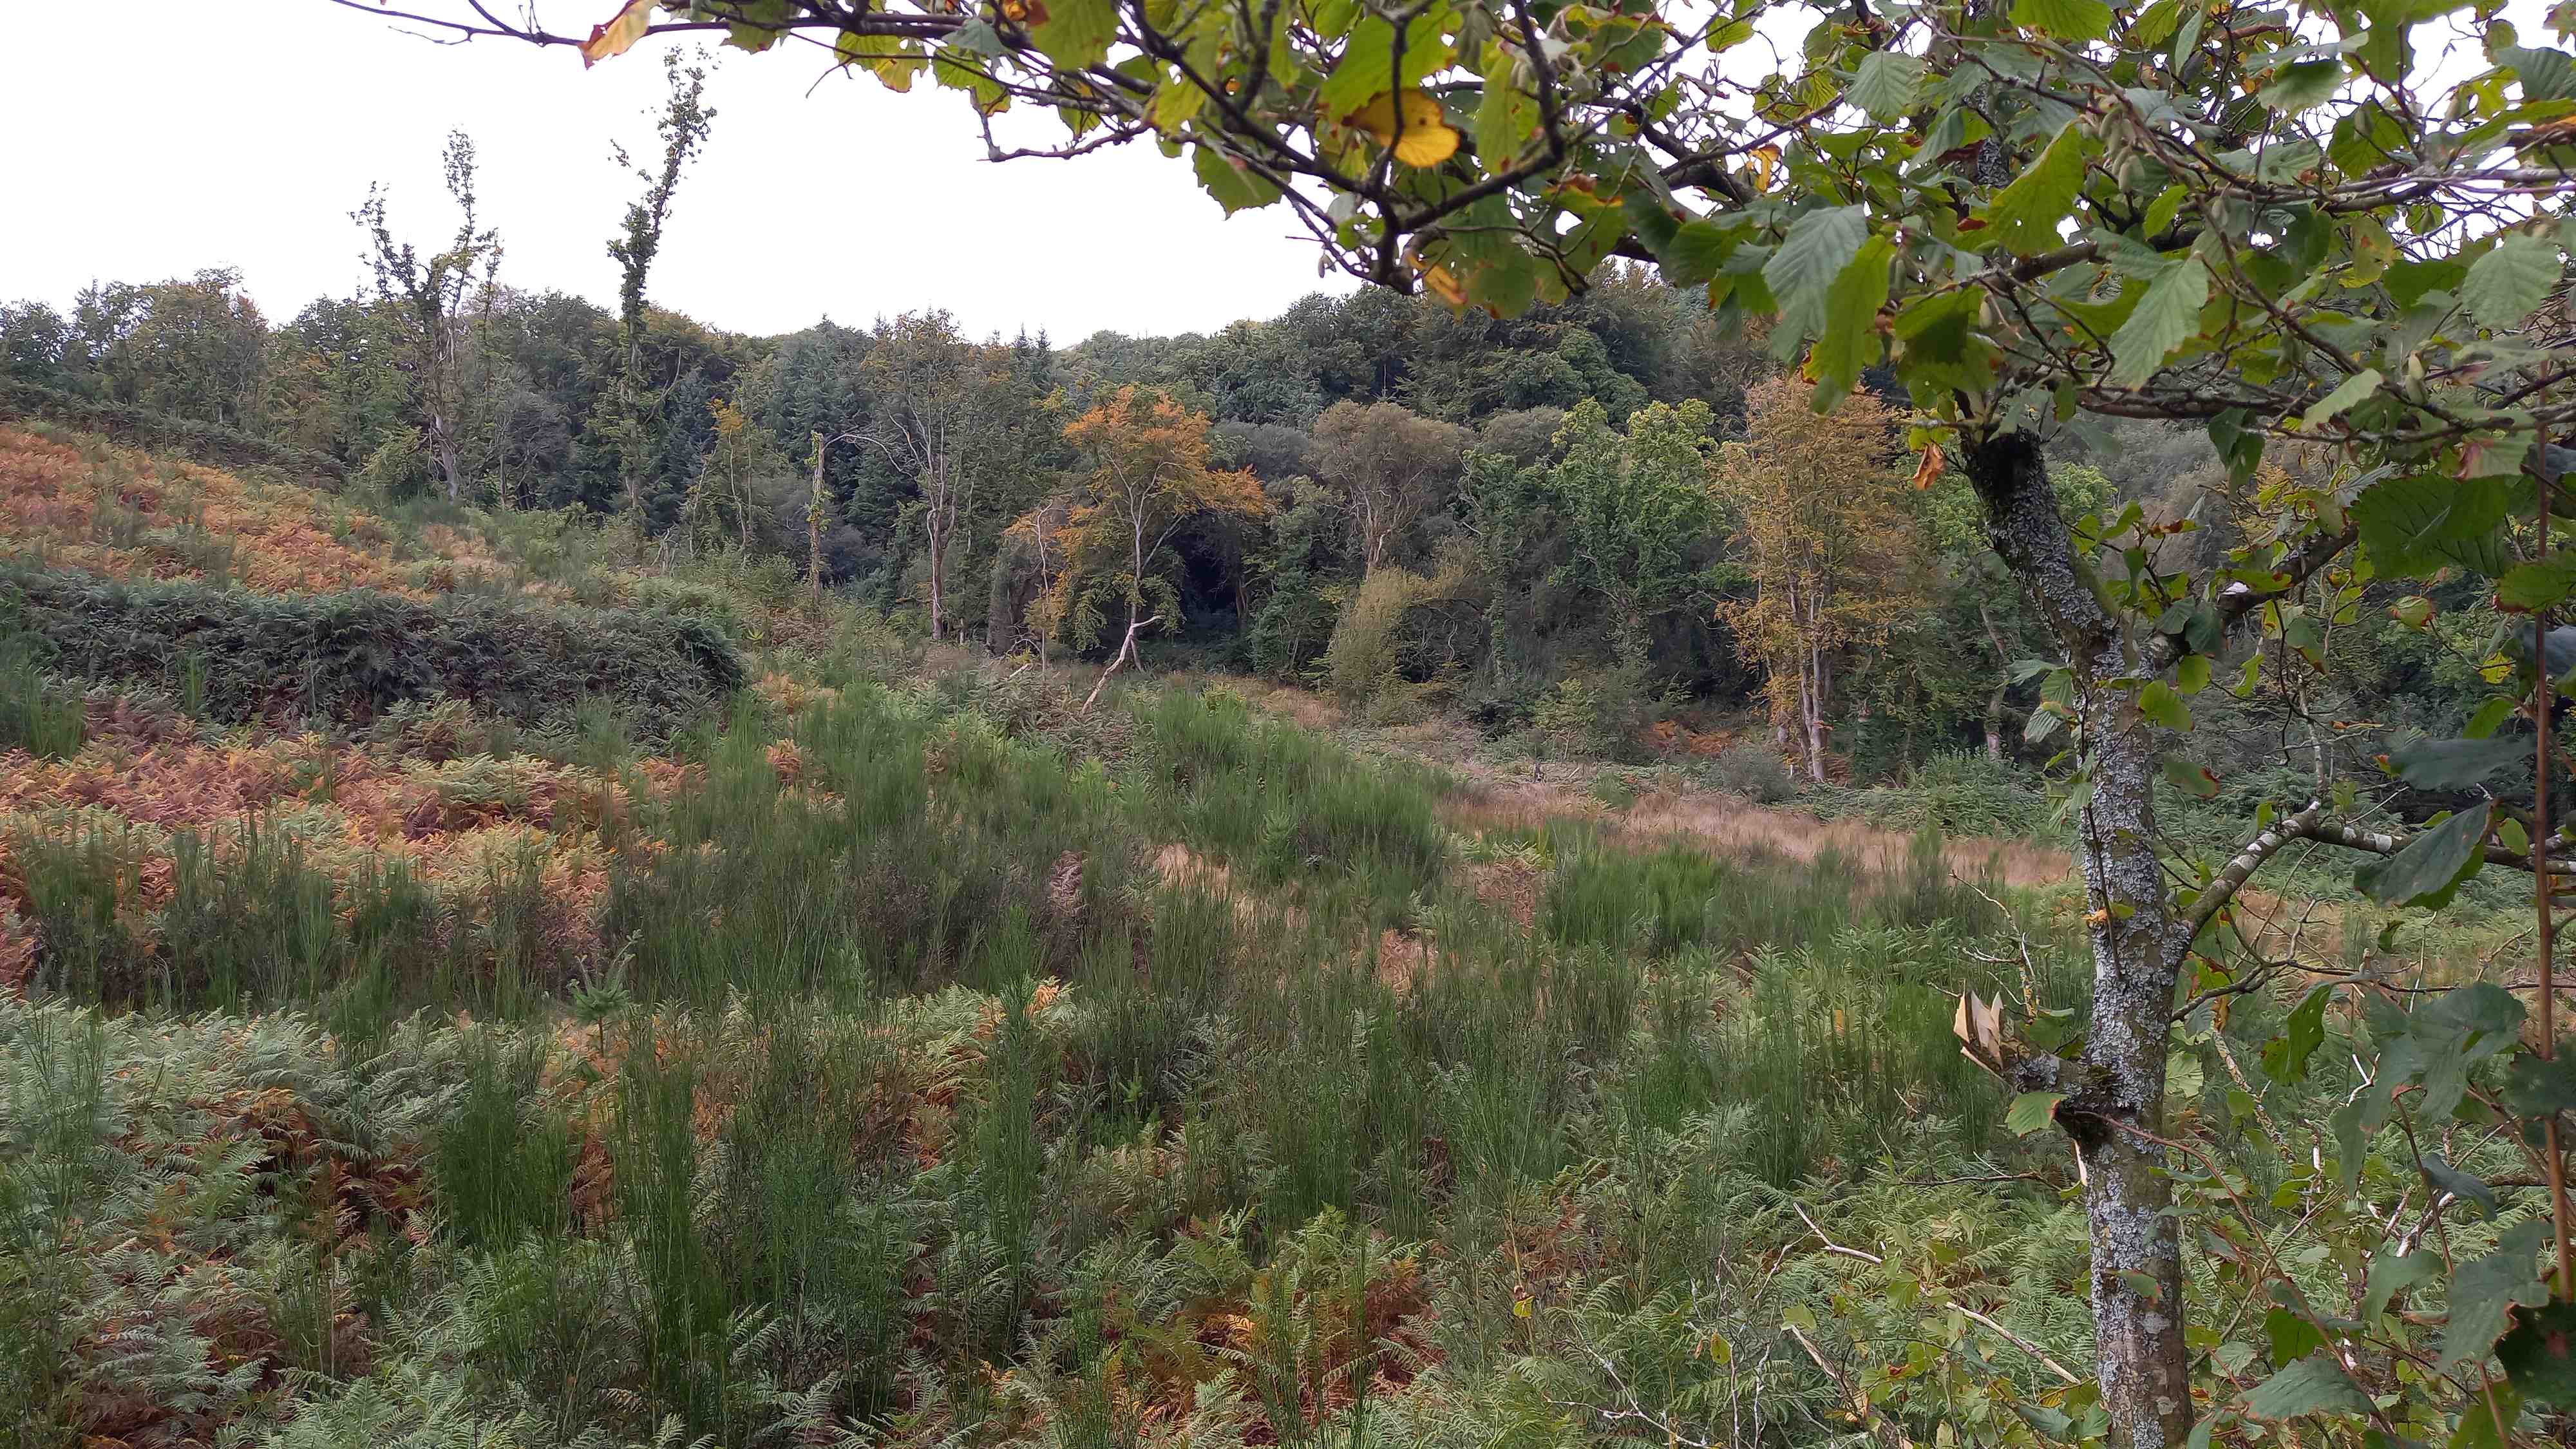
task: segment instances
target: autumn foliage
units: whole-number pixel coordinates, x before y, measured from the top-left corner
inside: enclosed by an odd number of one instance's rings
[[[1166,551],[1183,526],[1207,518],[1257,519],[1269,513],[1269,503],[1252,473],[1212,468],[1208,418],[1185,408],[1165,394],[1129,386],[1068,424],[1064,437],[1082,454],[1083,466],[1053,520],[1044,508],[1021,521],[1022,536],[1039,529],[1048,533],[1049,575],[1034,615],[1045,634],[1087,648],[1100,641],[1113,617],[1132,635],[1154,620],[1177,621],[1181,604],[1172,577],[1178,561]]]
[[[1856,395],[1832,413],[1818,416],[1794,381],[1776,378],[1749,389],[1746,440],[1727,447],[1714,473],[1716,492],[1737,520],[1740,558],[1754,583],[1753,597],[1722,604],[1718,615],[1736,631],[1745,660],[1762,668],[1775,734],[1794,745],[1812,779],[1825,778],[1827,720],[1835,681],[1849,651],[1873,646],[1926,604],[1913,523],[1905,507],[1894,418],[1873,395]]]
[[[393,529],[382,519],[307,488],[251,481],[221,469],[160,458],[74,434],[71,441],[0,427],[0,533],[21,554],[119,579],[230,581],[259,594],[287,594],[367,588],[423,600],[455,590],[461,582],[499,578],[506,567],[482,542],[457,529],[435,526],[422,530],[420,556],[399,557]]]

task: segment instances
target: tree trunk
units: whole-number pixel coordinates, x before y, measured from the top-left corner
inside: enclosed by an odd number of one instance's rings
[[[2004,757],[2004,714],[2010,683],[2011,660],[1987,605],[1981,600],[1978,606],[1980,620],[1997,658],[1998,675],[1994,686],[1987,699],[1983,722],[1986,754],[1990,760],[2001,761]]]
[[[2192,1424],[2179,1236],[2162,1151],[2138,1133],[2162,1134],[2169,1023],[2183,949],[2157,866],[2151,781],[2162,745],[2157,732],[2110,681],[2139,669],[2122,629],[2094,591],[2057,506],[2035,438],[2010,432],[1967,442],[1965,468],[1984,506],[1990,541],[2017,575],[2073,670],[2090,798],[2080,814],[2080,842],[2096,976],[2094,1014],[2080,1063],[2041,1057],[2015,1066],[2020,1089],[2065,1092],[2057,1118],[2081,1151],[2092,1246],[2091,1300],[2096,1332],[2096,1374],[2115,1449],[2171,1449],[2184,1443]]]

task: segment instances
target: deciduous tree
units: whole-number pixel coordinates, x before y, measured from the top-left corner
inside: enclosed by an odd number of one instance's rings
[[[1166,548],[1182,525],[1211,513],[1256,518],[1268,513],[1268,500],[1250,471],[1225,471],[1210,467],[1209,420],[1160,394],[1128,386],[1078,417],[1064,431],[1082,460],[1064,523],[1053,532],[1057,571],[1039,608],[1048,624],[1085,649],[1100,641],[1111,608],[1123,608],[1126,625],[1111,667],[1133,656],[1137,635],[1157,623],[1177,620],[1181,606]]]
[[[1439,504],[1458,484],[1469,434],[1463,428],[1422,417],[1395,403],[1364,404],[1346,399],[1325,410],[1314,426],[1311,459],[1321,481],[1342,493],[1360,540],[1364,573],[1373,573],[1385,563],[1390,546],[1425,512]]]
[[[461,499],[466,482],[463,458],[465,395],[463,372],[464,327],[463,306],[481,271],[483,286],[491,286],[501,253],[497,230],[477,227],[474,145],[462,131],[450,133],[444,157],[445,186],[459,213],[458,228],[447,246],[423,259],[412,244],[393,239],[383,192],[374,186],[354,217],[369,240],[368,260],[384,318],[392,325],[403,367],[411,376],[423,434],[449,500]]]
[[[1811,780],[1825,779],[1827,719],[1843,654],[1875,645],[1928,602],[1914,520],[1897,495],[1903,476],[1893,468],[1902,436],[1887,408],[1865,392],[1820,417],[1807,406],[1803,388],[1778,378],[1749,390],[1746,439],[1728,445],[1712,476],[1734,526],[1733,543],[1754,586],[1754,597],[1720,606],[1748,660],[1763,667],[1775,731],[1795,740]]]

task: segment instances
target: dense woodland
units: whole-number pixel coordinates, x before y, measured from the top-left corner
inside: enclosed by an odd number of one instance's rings
[[[850,599],[992,652],[1116,656],[1124,642],[1126,578],[1141,577],[1140,647],[1154,656],[1326,688],[1388,716],[1453,711],[1498,736],[1539,727],[1579,754],[1632,755],[1659,714],[1750,715],[1805,773],[1887,777],[1949,750],[2046,759],[2020,742],[2037,693],[2014,666],[2047,653],[2018,587],[1987,549],[1961,476],[1918,482],[1893,407],[1864,405],[1818,420],[1761,351],[1647,268],[1609,264],[1580,296],[1509,321],[1375,290],[1308,298],[1279,317],[1171,339],[1101,334],[1060,350],[1045,335],[971,339],[942,313],[751,339],[646,307],[628,376],[620,319],[575,296],[520,292],[484,273],[453,294],[446,359],[435,368],[394,296],[320,300],[273,326],[229,273],[86,289],[66,311],[37,301],[0,308],[0,340],[24,410],[41,415],[75,398],[231,429],[344,473],[352,490],[391,502],[433,496],[504,509],[570,510],[639,530],[665,553],[777,555]],[[2203,555],[2218,557],[2263,479],[2238,488],[2197,431],[2103,420],[2065,439],[2051,470],[2070,512],[2195,518]],[[2361,623],[2336,713],[2434,729],[2475,674],[2457,649],[2381,623]],[[1090,519],[1114,453],[1178,448],[1201,474],[1247,473],[1254,487],[1148,504],[1153,545],[1139,570]],[[2323,700],[2257,701],[2264,719],[2313,720]],[[1138,409],[1169,409],[1161,439]],[[825,438],[818,508],[812,459]]]

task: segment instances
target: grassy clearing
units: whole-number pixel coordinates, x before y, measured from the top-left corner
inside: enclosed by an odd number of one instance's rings
[[[604,708],[532,727],[450,700],[286,730],[212,726],[162,701],[100,695],[72,714],[49,682],[0,706],[0,1308],[0,1421],[16,1444],[488,1445],[1596,1445],[1620,1412],[1745,1445],[1845,1443],[1844,1387],[1788,1329],[1845,1372],[1926,1343],[1960,1301],[2063,1362],[2085,1357],[2083,1230],[2059,1152],[1998,1133],[2004,1093],[1959,1056],[1948,1025],[1956,991],[1999,993],[2033,1030],[2083,1003],[2082,958],[1955,882],[1938,835],[1869,865],[1593,823],[1490,817],[1446,774],[1368,757],[1218,689],[1138,688],[1085,715],[1060,683],[961,667],[921,680],[919,651],[862,617],[795,621],[775,579],[683,578],[740,631],[756,677],[717,717],[654,743]],[[2008,1404],[1954,1400],[1936,1378],[1892,1388],[1886,1406],[1923,1443],[1948,1424],[1980,1443],[2028,1431]],[[604,543],[519,520],[508,552],[599,587]],[[2000,1338],[1980,1350],[2033,1403],[2063,1386]],[[2176,1118],[2239,1112],[2214,1056]],[[2216,1040],[2250,1052],[2278,1011],[2251,999]],[[1826,1252],[1806,1221],[1885,1254],[1880,1268]]]

